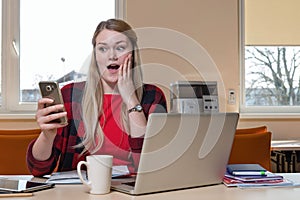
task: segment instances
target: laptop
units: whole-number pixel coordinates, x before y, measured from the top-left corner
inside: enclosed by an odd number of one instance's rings
[[[168,113],[152,113],[149,117],[146,129],[145,137],[139,164],[137,176],[125,179],[112,179],[112,189],[129,194],[136,195],[167,191],[218,184],[222,183],[223,177],[225,173],[227,164],[230,154],[236,128],[239,117],[239,113],[212,113],[190,114]]]

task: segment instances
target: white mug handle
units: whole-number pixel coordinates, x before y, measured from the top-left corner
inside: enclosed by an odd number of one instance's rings
[[[83,184],[87,185],[90,189],[91,187],[91,183],[90,181],[86,182],[83,178],[81,171],[81,166],[84,165],[85,165],[88,169],[89,165],[86,161],[80,161],[77,165],[77,172],[79,177]]]

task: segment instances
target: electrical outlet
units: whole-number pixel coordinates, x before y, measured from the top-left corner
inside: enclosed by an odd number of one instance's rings
[[[233,89],[230,89],[228,95],[229,93],[228,98],[228,104],[233,105],[236,103],[236,99],[235,92]]]

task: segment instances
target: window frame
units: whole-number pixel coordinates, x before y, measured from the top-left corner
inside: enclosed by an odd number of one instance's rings
[[[300,116],[300,106],[246,106],[245,103],[245,83],[246,79],[245,70],[245,34],[245,1],[247,0],[239,0],[239,23],[240,39],[239,37],[240,43],[240,96],[239,111],[240,109],[241,116],[249,118],[299,118]]]
[[[2,103],[0,106],[0,119],[3,118],[7,119],[10,118],[33,118],[36,111],[37,103],[23,102],[19,102],[20,96],[20,58],[18,55],[20,42],[20,0],[2,0],[2,54],[1,65],[2,69],[1,86]],[[125,0],[115,0],[115,14],[116,18],[124,19],[125,13]]]

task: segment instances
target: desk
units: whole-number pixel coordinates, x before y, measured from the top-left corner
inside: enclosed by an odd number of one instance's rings
[[[283,151],[287,151],[300,150],[300,140],[272,140],[271,143],[271,149],[274,150]]]
[[[24,200],[51,200],[55,199],[72,200],[95,200],[99,199],[104,200],[167,200],[183,200],[181,199],[190,200],[208,200],[254,200],[280,200],[284,199],[293,200],[298,200],[300,195],[300,187],[272,188],[249,188],[245,189],[233,188],[228,188],[221,184],[219,185],[202,187],[191,189],[187,189],[169,192],[165,192],[153,194],[137,196],[133,196],[121,193],[114,191],[106,195],[91,195],[86,192],[86,186],[82,185],[56,185],[55,188],[47,190],[35,192],[32,197],[21,197],[11,198],[9,199]],[[300,173],[291,174],[297,177],[300,181]]]
[[[295,172],[296,170],[297,157],[299,157],[300,155],[297,154],[297,151],[300,151],[300,140],[274,140],[272,141],[271,142],[271,150],[276,156],[276,160],[277,172]],[[285,167],[285,160],[287,163],[287,170]],[[280,168],[281,165],[281,170]]]

